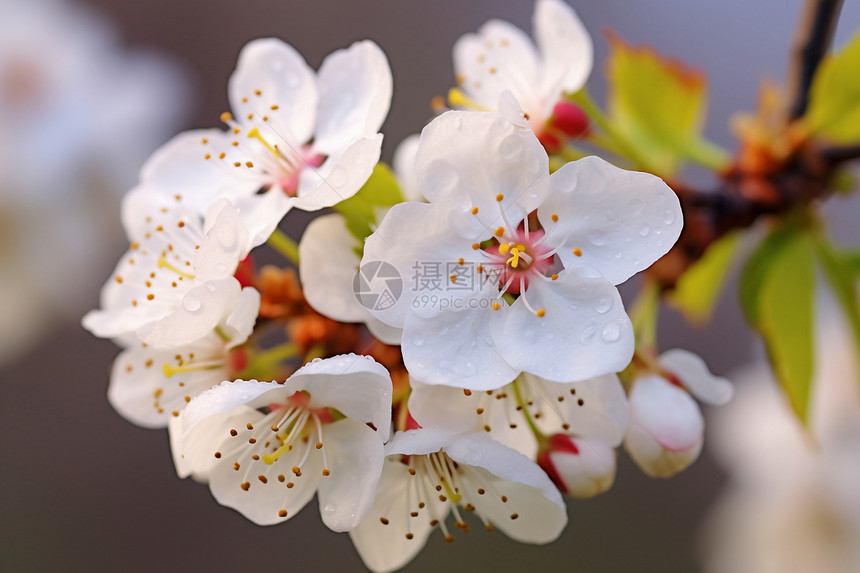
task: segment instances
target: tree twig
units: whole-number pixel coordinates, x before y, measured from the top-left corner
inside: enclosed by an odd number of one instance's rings
[[[809,98],[809,91],[814,74],[831,43],[833,35],[841,10],[843,0],[807,0],[804,14],[800,21],[793,45],[788,84],[791,96],[790,119],[799,118],[805,113]]]

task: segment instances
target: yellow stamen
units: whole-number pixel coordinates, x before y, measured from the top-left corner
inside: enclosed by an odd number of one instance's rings
[[[291,443],[285,443],[272,453],[270,454],[265,454],[261,457],[265,464],[271,465],[284,453],[291,451],[293,447]]]
[[[461,107],[470,108],[477,111],[491,111],[486,108],[478,104],[468,97],[458,88],[451,88],[448,93],[448,102],[450,107]]]
[[[582,256],[582,252],[581,249],[577,248],[573,248],[572,252],[575,256],[580,257]]]
[[[173,271],[183,277],[194,280],[195,275],[188,273],[184,272],[177,268],[167,261],[163,254],[159,259],[157,263],[158,268],[167,268]]]
[[[510,250],[512,256],[505,262],[513,268],[517,268],[519,261],[520,250],[515,247]]]
[[[502,254],[506,254],[509,250],[511,246],[509,243],[501,243],[499,246],[499,253]]]
[[[258,128],[255,127],[248,131],[247,137],[257,139],[275,156],[281,156],[280,152],[274,147],[265,140],[259,132]]]
[[[208,370],[220,368],[220,365],[216,364],[198,365],[196,366],[192,365],[181,367],[175,367],[166,362],[163,366],[163,371],[166,378],[170,378],[175,374],[191,372],[203,370]]]

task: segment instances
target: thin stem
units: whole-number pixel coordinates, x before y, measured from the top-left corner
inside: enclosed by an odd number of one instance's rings
[[[296,265],[299,265],[299,255],[297,243],[285,233],[279,229],[275,229],[274,231],[267,241],[270,246]]]
[[[579,106],[594,123],[598,125],[606,134],[621,155],[633,163],[638,167],[649,171],[653,171],[650,167],[647,160],[640,155],[635,145],[631,142],[612,125],[588,93],[584,87],[583,89],[568,96],[569,100]]]
[[[801,19],[794,40],[788,86],[792,93],[790,113],[790,119],[797,119],[805,114],[809,99],[809,90],[815,73],[831,43],[834,31],[840,15],[843,0],[807,0],[803,17]]]
[[[528,409],[528,406],[522,395],[519,385],[520,381],[523,380],[523,374],[520,374],[512,383],[512,385],[516,402],[524,416],[532,432],[539,442],[546,440],[546,438],[536,425]]]

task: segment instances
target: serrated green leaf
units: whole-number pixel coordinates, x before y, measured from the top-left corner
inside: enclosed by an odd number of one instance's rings
[[[815,277],[813,243],[806,229],[790,224],[782,227],[768,237],[746,263],[741,282],[741,299],[748,320],[764,339],[776,378],[799,418],[806,424],[814,362],[813,302]]]
[[[375,167],[369,179],[355,195],[335,205],[333,209],[345,218],[347,227],[350,232],[359,242],[363,246],[365,240],[375,229],[378,224],[377,217],[379,212],[403,201],[403,197],[398,182],[389,168],[384,164],[380,162]]]
[[[813,134],[837,143],[848,144],[860,141],[860,34],[856,34],[851,41],[838,52],[827,56],[818,67],[810,89],[810,101],[806,116],[807,123]]]
[[[816,242],[816,252],[819,263],[829,284],[838,301],[853,332],[858,358],[860,358],[860,300],[858,300],[857,287],[858,276],[855,269],[850,268],[850,259],[838,252],[826,238],[822,238]]]
[[[668,296],[668,302],[685,315],[688,321],[699,324],[709,322],[722,289],[740,243],[741,232],[732,232],[715,241],[707,250],[704,255],[683,274],[675,288]]]
[[[715,169],[722,166],[730,159],[724,151],[703,139],[701,135],[706,109],[706,81],[703,73],[688,67],[676,60],[663,57],[651,48],[630,46],[613,33],[608,33],[610,51],[607,67],[609,118],[615,129],[627,139],[647,162],[650,170],[661,176],[670,177],[677,173],[683,160],[691,160]]]

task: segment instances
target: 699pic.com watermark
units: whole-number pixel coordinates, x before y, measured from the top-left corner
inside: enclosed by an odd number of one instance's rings
[[[404,296],[409,297],[409,304],[414,308],[462,309],[493,308],[494,297],[487,295],[485,291],[488,284],[498,287],[503,269],[479,265],[472,262],[446,261],[415,261],[411,268],[411,276],[404,278],[394,266],[384,261],[371,261],[362,265],[355,275],[353,287],[357,301],[370,310],[385,310],[392,307]],[[471,298],[467,293],[475,293]]]

